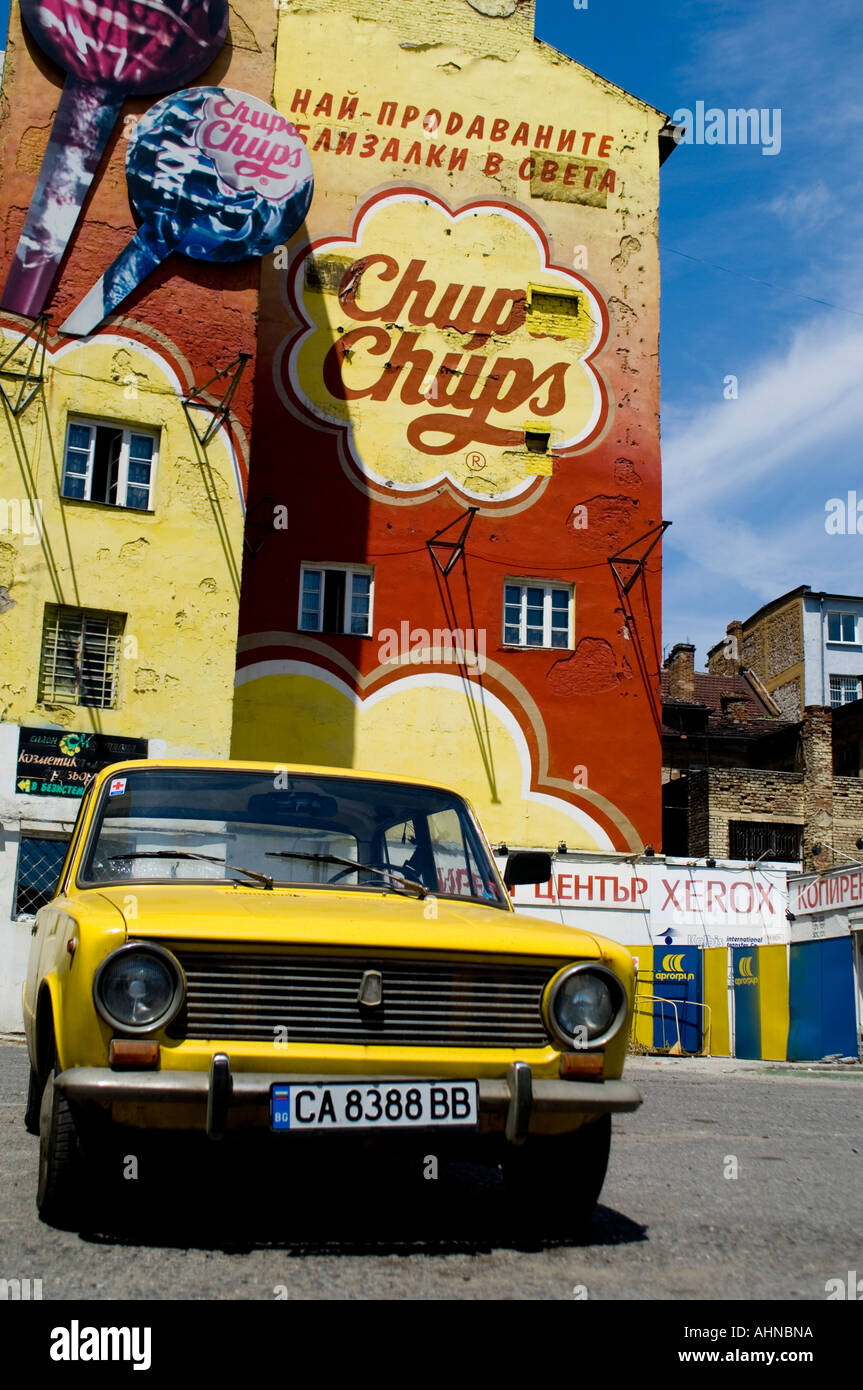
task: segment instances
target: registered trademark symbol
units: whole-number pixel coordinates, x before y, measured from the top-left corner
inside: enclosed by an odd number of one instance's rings
[[[466,462],[468,467],[473,471],[480,471],[485,467],[486,459],[482,453],[477,451],[471,451],[466,456]]]

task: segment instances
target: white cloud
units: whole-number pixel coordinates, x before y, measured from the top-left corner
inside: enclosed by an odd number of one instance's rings
[[[863,537],[828,537],[824,526],[826,501],[854,486],[863,496],[863,462],[859,442],[863,434],[863,391],[859,385],[863,360],[863,328],[839,326],[827,316],[800,329],[786,352],[774,356],[740,377],[740,399],[703,408],[665,432],[663,442],[665,513],[674,523],[665,544],[681,558],[673,562],[674,578],[666,584],[667,624],[664,642],[678,640],[698,572],[714,576],[698,620],[701,633],[711,630],[716,641],[731,617],[745,617],[763,602],[805,582],[843,592],[859,591],[863,560]],[[747,611],[736,611],[747,597],[752,601]]]
[[[843,217],[844,209],[834,194],[821,179],[811,186],[800,189],[790,189],[778,195],[762,206],[764,210],[790,224],[794,234],[810,234],[814,231],[823,231],[825,223],[835,218]]]
[[[740,398],[707,407],[670,432],[664,442],[664,471],[667,494],[678,515],[693,521],[709,506],[744,498],[756,482],[773,478],[782,470],[782,484],[815,451],[820,455],[832,440],[846,442],[852,431],[863,431],[863,391],[859,388],[863,358],[863,325],[839,331],[822,320],[798,331],[787,353],[764,362],[760,367],[740,376]]]

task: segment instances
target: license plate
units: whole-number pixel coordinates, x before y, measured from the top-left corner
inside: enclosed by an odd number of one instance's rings
[[[379,1084],[342,1082],[334,1083],[311,1082],[273,1085],[271,1089],[271,1128],[277,1131],[345,1130],[376,1129],[476,1128],[478,1121],[478,1083],[474,1081],[439,1081],[393,1082]]]

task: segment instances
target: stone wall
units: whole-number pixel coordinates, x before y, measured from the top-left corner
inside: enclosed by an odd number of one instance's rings
[[[843,854],[858,860],[862,858],[861,852],[856,846],[857,839],[863,836],[863,781],[859,777],[841,776],[833,779],[833,837],[832,842],[839,855],[835,862],[841,864]]]

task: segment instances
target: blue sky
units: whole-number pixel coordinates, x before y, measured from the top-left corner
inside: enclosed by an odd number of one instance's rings
[[[860,535],[827,535],[824,503],[853,490],[863,500],[863,29],[858,0],[680,0],[673,6],[648,0],[588,0],[587,10],[577,10],[567,0],[538,0],[537,35],[624,88],[672,115],[681,107],[781,109],[781,146],[777,155],[764,155],[757,146],[680,145],[662,169],[660,224],[662,277],[661,340],[664,515],[673,522],[665,543],[663,642],[695,641],[699,665],[730,619],[746,617],[767,600],[803,582],[837,593],[863,593],[863,520]],[[724,379],[738,377],[738,400],[723,399]]]
[[[660,217],[662,276],[661,337],[664,516],[673,522],[665,542],[664,646],[686,639],[696,643],[698,664],[732,617],[744,618],[767,600],[803,582],[837,593],[863,593],[863,519],[860,534],[827,535],[825,502],[855,490],[863,502],[863,29],[858,0],[682,0],[673,6],[653,0],[588,0],[585,10],[566,0],[537,0],[537,36],[672,116],[679,109],[756,107],[781,110],[781,147],[776,155],[763,155],[759,146],[682,144],[663,167]],[[725,377],[738,378],[738,399],[723,399]],[[5,33],[8,0],[0,0],[0,32]]]

